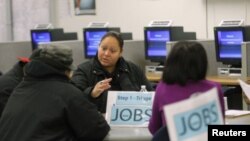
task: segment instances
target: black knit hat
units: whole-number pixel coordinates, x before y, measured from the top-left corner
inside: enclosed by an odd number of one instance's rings
[[[60,45],[42,44],[38,50],[39,54],[34,57],[33,60],[38,60],[43,62],[59,70],[74,70],[75,68],[75,66],[73,64],[72,50],[70,47],[61,45]]]

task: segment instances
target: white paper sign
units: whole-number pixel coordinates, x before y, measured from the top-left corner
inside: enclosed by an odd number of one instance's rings
[[[151,117],[152,113],[152,105],[154,96],[154,92],[146,92],[126,91],[109,91],[108,94],[107,104],[106,111],[106,119],[110,126],[118,126],[122,127],[122,126],[126,127],[130,126],[135,127],[146,127],[148,126],[149,118]]]
[[[170,137],[171,141],[205,141],[207,140],[207,136],[208,124],[223,124],[223,119],[217,92],[216,88],[214,88],[204,93],[202,93],[190,98],[179,102],[164,106],[164,111],[167,123],[168,130]]]
[[[239,79],[238,80],[238,81],[244,93],[247,97],[250,101],[250,85],[243,81]]]

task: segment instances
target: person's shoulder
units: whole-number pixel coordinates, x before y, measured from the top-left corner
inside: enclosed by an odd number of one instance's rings
[[[17,86],[21,81],[22,79],[21,75],[20,77],[18,76],[16,76],[13,74],[7,73],[1,76],[0,77],[0,87],[13,87]]]
[[[18,81],[12,76],[7,75],[4,75],[0,76],[0,85],[3,84],[10,83],[11,82],[12,83]]]
[[[6,87],[10,87],[15,85],[16,84],[12,82],[15,82],[14,78],[13,78],[9,76],[3,75],[1,76],[0,77],[0,92],[5,90]]]
[[[125,62],[130,65],[137,66],[135,63],[129,60],[126,60],[124,59]]]
[[[159,81],[156,87],[155,93],[156,91],[157,95],[157,96],[161,97],[162,95],[164,97],[170,95],[168,94],[172,94],[174,87],[173,85],[169,85],[162,81]]]
[[[61,85],[60,85],[63,90],[64,96],[69,97],[71,97],[75,95],[76,96],[78,96],[82,94],[81,90],[75,86],[71,83],[67,82],[68,83],[63,83],[62,81]]]
[[[127,60],[124,60],[129,67],[136,70],[141,70],[141,68],[136,64],[131,61]]]
[[[87,60],[83,62],[80,64],[79,65],[79,66],[92,65],[93,64],[93,60],[91,59],[89,60]]]
[[[165,86],[167,84],[161,80],[161,81],[158,82],[157,86]]]
[[[164,82],[162,81],[163,80],[159,81],[156,87],[157,92],[158,91],[160,91],[164,90],[164,92],[167,88],[168,90],[168,85]]]
[[[89,67],[94,65],[94,63],[93,59],[91,59],[86,61],[85,61],[78,65],[78,68],[82,69],[87,68],[91,68]]]

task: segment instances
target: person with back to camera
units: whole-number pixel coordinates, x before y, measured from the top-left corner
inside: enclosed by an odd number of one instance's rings
[[[223,95],[221,85],[215,82],[210,81],[206,80],[206,76],[208,64],[207,56],[205,50],[201,44],[197,42],[193,41],[179,41],[174,45],[167,58],[163,72],[162,79],[158,84],[156,89],[155,96],[153,103],[152,111],[152,115],[149,122],[148,128],[150,132],[154,135],[153,141],[160,140],[169,140],[166,125],[164,113],[163,106],[177,102],[182,100],[187,99],[193,94],[197,92],[204,92],[214,87],[216,87],[218,91],[218,96],[220,103],[221,109],[224,116],[224,106]]]
[[[109,133],[110,128],[103,116],[98,111],[95,106],[86,99],[82,94],[80,90],[70,83],[70,79],[72,75],[73,66],[72,51],[68,46],[54,45],[42,45],[42,47],[39,51],[39,55],[32,59],[25,67],[25,75],[23,80],[14,90],[7,103],[0,120],[0,140],[3,141],[68,141],[101,141]]]
[[[122,57],[123,47],[123,40],[120,34],[115,32],[109,32],[103,36],[99,45],[98,50],[96,57],[90,60],[79,65],[72,78],[72,82],[79,88],[82,90],[84,95],[88,97],[88,99],[96,105],[101,113],[106,113],[107,95],[107,90],[128,91],[139,91],[142,85],[146,85],[146,89],[151,92],[153,89],[151,85],[147,79],[143,71],[138,66],[131,62],[127,61]]]
[[[2,113],[2,112],[11,94],[14,89],[23,79],[24,74],[23,69],[25,65],[29,62],[30,62],[31,59],[37,55],[37,51],[35,49],[29,58],[23,57],[18,57],[18,62],[7,72],[4,75],[0,76],[0,118]]]

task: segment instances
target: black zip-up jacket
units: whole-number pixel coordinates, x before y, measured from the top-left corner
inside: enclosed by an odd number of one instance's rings
[[[39,61],[33,60],[25,66],[27,76],[25,76],[23,81],[18,85],[11,95],[0,120],[0,141],[99,141],[103,140],[109,131],[110,128],[103,116],[98,111],[95,106],[86,99],[82,94],[80,90],[70,83],[64,72],[61,72]]]
[[[95,98],[91,97],[91,93],[96,83],[106,78],[108,78],[112,77],[111,86],[112,87],[108,90],[130,91],[138,91],[141,89],[141,85],[146,85],[147,90],[149,91],[153,91],[152,85],[150,83],[147,79],[143,70],[133,63],[125,60],[121,57],[117,62],[115,71],[111,74],[104,70],[97,58],[98,57],[96,57],[92,59],[79,65],[72,78],[72,82],[80,89],[82,90],[84,95],[93,103],[98,107],[98,109],[101,113],[105,113],[106,111],[107,99],[107,91],[104,91],[99,97]]]
[[[0,118],[2,113],[2,112],[11,94],[14,89],[22,80],[24,75],[23,74],[23,68],[24,64],[21,62],[19,62],[15,64],[12,69],[11,69],[6,73],[4,75],[0,76]]]

